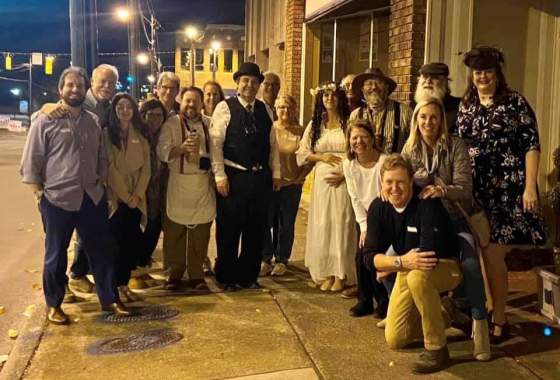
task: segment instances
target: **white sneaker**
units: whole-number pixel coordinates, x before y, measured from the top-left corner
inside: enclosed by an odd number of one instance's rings
[[[272,265],[268,263],[263,261],[261,264],[261,268],[260,271],[259,276],[265,276],[270,275],[273,269]]]
[[[287,268],[285,264],[280,262],[281,263],[276,263],[275,262],[274,267],[271,273],[272,276],[282,276],[286,274],[287,270]]]

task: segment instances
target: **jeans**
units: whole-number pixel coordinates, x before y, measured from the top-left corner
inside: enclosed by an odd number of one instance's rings
[[[269,210],[268,221],[268,228],[265,233],[263,245],[263,261],[270,262],[274,256],[276,262],[287,264],[291,255],[294,237],[295,222],[301,197],[302,189],[302,185],[297,184],[283,187],[277,192],[273,192]]]
[[[459,286],[455,293],[459,297],[464,294],[469,304],[472,318],[476,320],[481,320],[487,318],[487,313],[485,305],[485,294],[483,278],[474,240],[466,222],[464,219],[456,219],[452,221],[455,230],[458,236],[460,250],[459,253],[459,260],[464,280]]]
[[[104,196],[96,206],[88,195],[84,194],[83,202],[79,211],[66,211],[50,203],[45,196],[42,197],[39,206],[46,236],[45,245],[45,257],[43,275],[43,287],[47,305],[53,307],[58,307],[62,304],[68,279],[66,275],[67,259],[67,249],[75,228],[82,239],[86,254],[94,276],[97,294],[102,305],[107,305],[113,303],[118,299],[115,286],[114,273],[114,257],[113,252],[110,248],[110,237],[107,216],[107,202]]]

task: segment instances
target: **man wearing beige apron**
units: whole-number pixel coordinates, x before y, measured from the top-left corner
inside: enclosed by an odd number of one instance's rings
[[[211,119],[201,114],[203,93],[198,87],[189,87],[182,91],[180,113],[169,118],[162,127],[157,149],[159,159],[169,164],[169,177],[167,191],[166,215],[163,222],[164,242],[163,258],[165,267],[169,272],[169,277],[164,288],[175,291],[180,285],[185,269],[189,278],[188,286],[197,290],[209,289],[204,281],[203,261],[207,254],[211,225],[216,215],[216,204],[213,180],[210,170],[210,163],[208,129]]]

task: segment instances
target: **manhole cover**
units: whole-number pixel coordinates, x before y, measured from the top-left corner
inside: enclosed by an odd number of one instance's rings
[[[94,344],[88,348],[88,353],[95,355],[115,354],[120,353],[133,352],[146,350],[163,347],[174,343],[182,339],[183,335],[175,331],[168,329],[159,329],[155,330],[151,330],[140,333],[127,336],[116,337],[105,339]]]
[[[131,309],[132,313],[128,316],[119,316],[112,314],[107,314],[103,316],[103,321],[109,323],[126,323],[142,321],[148,321],[168,319],[174,317],[179,314],[179,310],[162,306],[154,306],[152,307],[147,307]]]

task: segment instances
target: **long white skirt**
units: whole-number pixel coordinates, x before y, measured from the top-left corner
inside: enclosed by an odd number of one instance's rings
[[[346,280],[348,284],[356,283],[355,257],[357,242],[355,219],[351,202],[344,182],[337,187],[333,187],[327,184],[324,178],[335,169],[327,164],[320,162],[316,164],[308,217],[305,256],[305,263],[314,282],[324,281],[327,276],[335,276]]]

